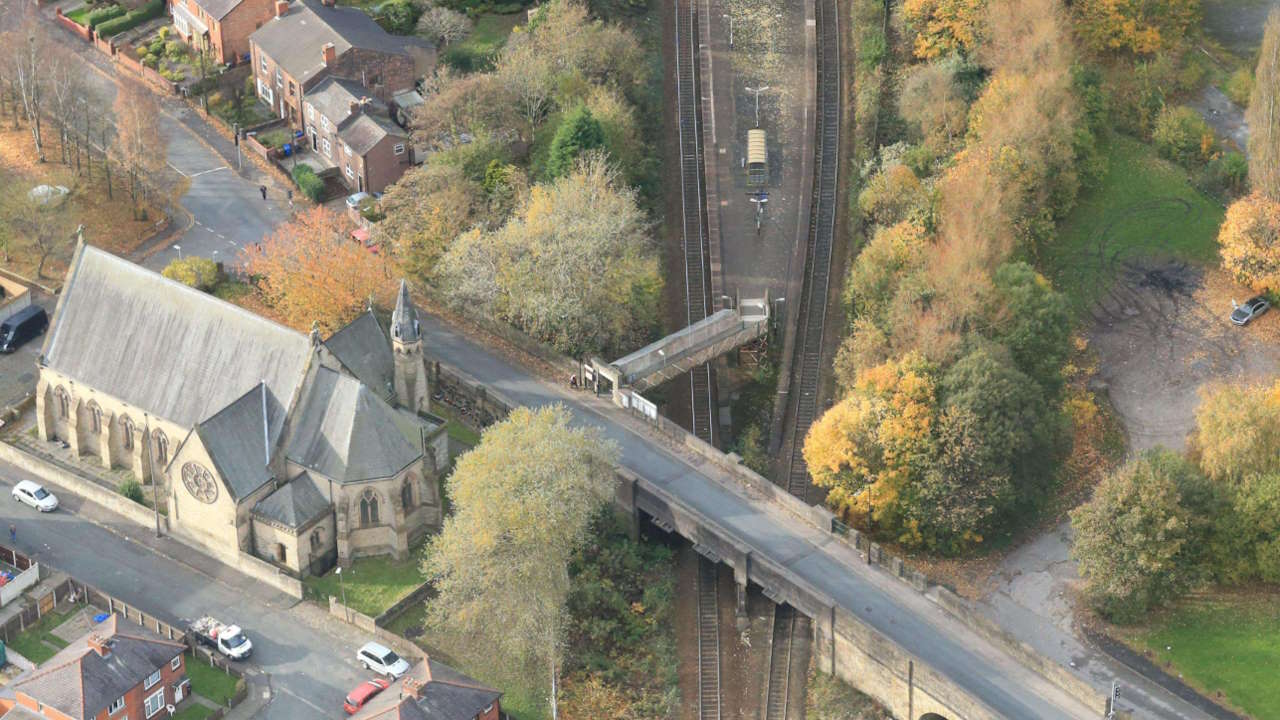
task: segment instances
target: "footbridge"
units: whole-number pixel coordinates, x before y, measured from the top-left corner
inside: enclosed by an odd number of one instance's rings
[[[904,720],[977,720],[992,718],[1064,720],[1098,718],[1105,713],[1103,696],[1087,687],[1071,688],[1046,667],[960,619],[902,579],[902,564],[882,560],[879,548],[863,542],[856,545],[835,532],[830,512],[807,505],[694,436],[660,418],[619,410],[614,402],[558,384],[546,383],[492,351],[477,345],[436,318],[423,313],[422,330],[427,353],[464,381],[483,388],[482,396],[510,407],[562,404],[572,413],[576,425],[595,428],[620,449],[615,502],[636,520],[686,537],[702,555],[730,565],[743,592],[753,582],[770,598],[788,604],[813,619],[815,656],[823,669],[871,695]]]

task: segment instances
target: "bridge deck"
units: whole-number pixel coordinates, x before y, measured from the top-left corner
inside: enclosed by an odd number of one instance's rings
[[[607,402],[547,384],[457,334],[433,316],[423,314],[424,346],[441,360],[462,369],[511,401],[530,406],[563,403],[581,424],[597,426],[621,448],[623,465],[672,495],[688,507],[713,520],[721,531],[755,554],[785,568],[909,652],[923,660],[1004,717],[1022,719],[1092,718],[1096,715],[996,645],[982,637],[901,582],[862,563],[856,552],[826,533],[771,505],[748,499],[722,471],[704,459],[686,455],[611,408]]]

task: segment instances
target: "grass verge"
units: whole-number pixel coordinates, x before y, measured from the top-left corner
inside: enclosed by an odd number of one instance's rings
[[[357,559],[340,577],[333,570],[321,577],[309,577],[304,582],[309,592],[322,598],[333,596],[341,598],[344,592],[349,607],[374,618],[427,580],[421,568],[424,546],[420,545],[411,549],[405,560],[396,560],[384,556]]]
[[[205,720],[215,711],[197,703],[193,700],[188,701],[183,708],[174,714],[171,720]]]
[[[1071,214],[1061,223],[1056,240],[1045,251],[1042,265],[1050,275],[1057,289],[1067,294],[1077,312],[1085,311],[1106,294],[1126,260],[1147,259],[1180,261],[1200,265],[1217,262],[1217,233],[1225,212],[1220,205],[1193,187],[1182,169],[1158,157],[1152,147],[1129,137],[1115,135],[1105,152],[1110,164],[1100,184],[1086,191]]]
[[[192,691],[199,694],[223,707],[226,707],[241,681],[237,678],[223,671],[188,653],[186,657],[186,672],[191,681]]]
[[[841,680],[818,670],[816,663],[812,658],[809,666],[805,702],[805,717],[809,720],[890,720],[893,716],[872,698],[860,692]]]
[[[1122,639],[1171,673],[1213,698],[1223,699],[1258,720],[1280,720],[1280,683],[1276,683],[1276,670],[1280,665],[1280,598],[1273,593],[1264,592],[1256,594],[1231,594],[1189,599],[1177,607],[1158,613],[1144,627],[1118,631]]]
[[[79,608],[66,612],[54,612],[46,614],[36,623],[28,627],[9,642],[8,647],[36,664],[44,663],[56,654],[58,650],[67,646],[65,641],[53,634],[53,630],[68,620]]]

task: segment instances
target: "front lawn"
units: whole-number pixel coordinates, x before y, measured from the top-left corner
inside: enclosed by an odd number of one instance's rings
[[[1184,170],[1158,157],[1151,146],[1117,134],[1103,151],[1109,159],[1109,169],[1098,186],[1082,193],[1079,204],[1060,225],[1057,237],[1046,244],[1043,266],[1057,288],[1069,296],[1077,311],[1087,310],[1110,289],[1112,281],[1124,268],[1125,262],[1140,259],[1174,260],[1197,264],[1217,263],[1216,235],[1224,214],[1223,208],[1191,185]]]
[[[187,701],[184,707],[173,715],[171,720],[206,720],[214,711],[209,708],[199,704],[192,699]]]
[[[83,6],[72,11],[65,13],[64,16],[83,27],[88,27],[88,16],[91,10],[90,6]]]
[[[308,577],[304,582],[309,592],[327,600],[328,596],[342,598],[343,588],[349,607],[374,618],[427,580],[421,568],[423,549],[421,545],[411,549],[406,559],[397,561],[385,556],[362,558],[353,561],[352,567],[343,571],[340,584],[338,573],[331,571],[322,577]]]
[[[1124,633],[1127,640],[1140,651],[1146,650],[1157,664],[1212,697],[1219,691],[1236,707],[1258,720],[1280,719],[1280,682],[1276,681],[1280,656],[1280,596],[1268,594],[1190,599],[1177,608],[1159,613],[1145,627]]]
[[[59,649],[67,647],[67,643],[51,632],[70,618],[80,607],[67,612],[54,612],[46,614],[36,623],[27,627],[23,632],[13,637],[7,646],[37,665],[44,663],[56,654]],[[50,643],[56,647],[50,647]]]
[[[214,702],[223,707],[227,707],[238,686],[240,680],[216,667],[210,665],[204,660],[189,653],[185,657],[187,674],[190,679],[192,691]],[[202,717],[197,714],[192,717]]]

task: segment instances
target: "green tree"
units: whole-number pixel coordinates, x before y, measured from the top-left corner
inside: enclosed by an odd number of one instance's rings
[[[1213,132],[1198,112],[1190,107],[1182,106],[1167,106],[1157,117],[1153,131],[1152,140],[1161,156],[1184,165],[1189,165],[1207,159],[1207,150],[1212,148]]]
[[[459,652],[496,669],[494,679],[538,697],[545,694],[548,678],[559,672],[566,629],[566,611],[571,589],[570,564],[589,536],[593,518],[607,502],[618,451],[596,428],[571,428],[571,415],[562,405],[534,410],[521,407],[485,432],[478,447],[460,458],[447,484],[454,511],[430,542],[424,567],[438,592],[428,603],[428,623],[464,640]]]
[[[1195,501],[1207,495],[1206,482],[1194,465],[1176,453],[1160,448],[1141,455],[1099,483],[1091,500],[1070,513],[1075,536],[1072,554],[1085,581],[1085,594],[1099,612],[1115,622],[1126,623],[1140,619],[1147,610],[1173,599],[1204,577],[1199,548],[1209,534]]]
[[[1050,395],[1057,393],[1063,382],[1061,371],[1070,350],[1071,320],[1066,297],[1053,289],[1049,281],[1024,262],[1005,263],[996,270],[993,280],[995,302],[991,312],[990,324],[993,338],[1008,348],[1016,365]]]
[[[605,139],[603,128],[585,105],[580,105],[567,113],[557,129],[550,146],[547,164],[547,176],[552,179],[561,177],[571,172],[582,154],[591,150],[604,147]]]
[[[203,291],[208,292],[216,285],[219,279],[219,274],[217,265],[214,261],[207,258],[193,256],[185,258],[172,260],[162,271],[163,276]]]

